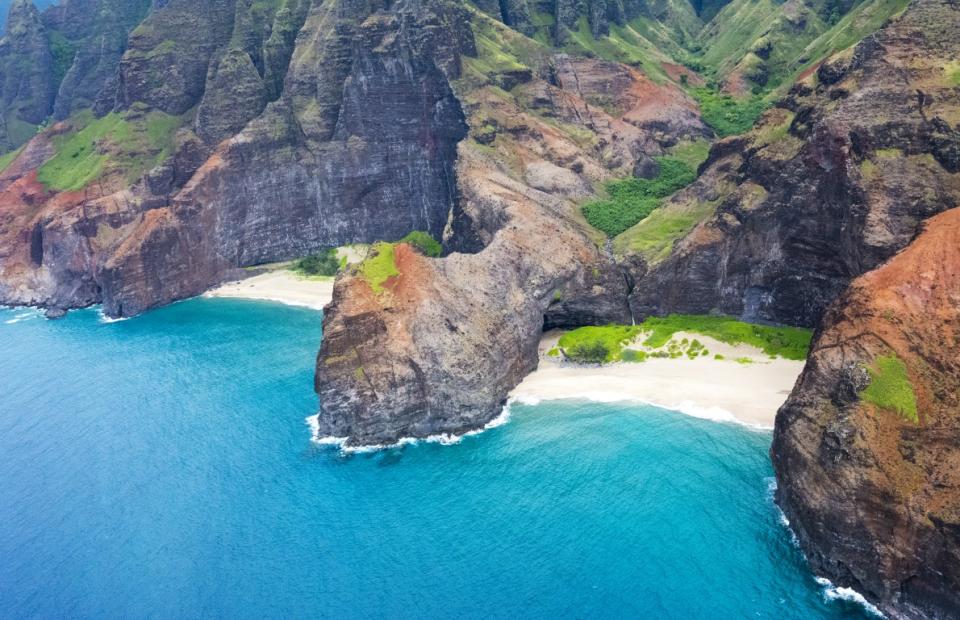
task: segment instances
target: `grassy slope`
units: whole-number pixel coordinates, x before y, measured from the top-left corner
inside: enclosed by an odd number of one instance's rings
[[[48,188],[59,191],[78,191],[109,172],[119,172],[129,182],[133,182],[144,173],[164,160],[171,151],[175,131],[182,123],[182,119],[159,112],[141,113],[111,113],[97,120],[89,110],[74,115],[71,122],[77,129],[55,137],[52,142],[57,153],[38,170],[38,180]]]
[[[613,238],[647,217],[660,206],[666,197],[693,182],[696,177],[696,168],[679,159],[668,157],[656,157],[660,170],[658,176],[652,179],[631,178],[608,182],[605,187],[608,198],[592,200],[583,205],[582,210],[584,216],[591,225]]]
[[[733,0],[704,28],[698,39],[704,53],[699,59],[708,72],[721,79],[737,69],[748,76],[762,66],[768,74],[767,88],[775,91],[774,97],[791,84],[801,72],[817,63],[825,57],[849,47],[876,30],[891,17],[904,9],[909,0],[863,0],[833,24],[823,0],[809,0],[791,20],[785,13],[785,5],[772,0]]]

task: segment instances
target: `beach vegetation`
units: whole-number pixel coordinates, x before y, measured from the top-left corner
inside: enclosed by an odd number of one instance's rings
[[[656,157],[660,169],[658,175],[652,179],[631,178],[611,181],[605,184],[604,189],[608,197],[589,201],[582,206],[582,212],[586,220],[594,227],[612,237],[617,236],[646,218],[663,203],[665,198],[696,180],[696,169],[683,160],[671,157]]]
[[[335,276],[342,267],[340,257],[339,259],[335,248],[330,248],[317,253],[303,258],[295,262],[292,267],[292,270],[304,276],[324,276],[326,277]]]
[[[573,361],[588,363],[607,363],[621,360],[626,345],[640,334],[640,329],[636,326],[614,325],[589,326],[570,331],[561,336],[558,345],[565,357]]]
[[[440,256],[442,252],[442,246],[434,237],[427,232],[423,231],[413,231],[400,240],[401,243],[406,243],[414,247],[426,256],[435,258]]]
[[[863,400],[885,410],[894,411],[907,420],[917,424],[918,416],[916,394],[904,363],[896,354],[876,358],[871,366],[866,368],[870,376],[870,384],[859,394]]]
[[[375,293],[380,294],[385,290],[383,285],[391,278],[401,275],[395,263],[395,244],[384,242],[377,242],[371,248],[371,255],[359,265],[359,273],[367,282]]]
[[[646,351],[634,349],[624,349],[621,354],[622,361],[629,362],[643,362],[648,359],[649,355]]]
[[[793,360],[806,360],[812,334],[812,330],[801,328],[760,325],[742,322],[731,317],[675,314],[665,317],[649,317],[641,326],[644,331],[650,333],[643,345],[652,348],[658,348],[667,344],[676,332],[697,333],[731,345],[745,344],[757,347],[769,355],[774,355]]]

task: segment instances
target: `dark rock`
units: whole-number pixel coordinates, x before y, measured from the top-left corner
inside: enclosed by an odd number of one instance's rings
[[[960,294],[960,209],[953,209],[928,221],[925,232],[890,262],[856,280],[829,310],[815,338],[810,358],[791,396],[778,413],[771,453],[778,480],[777,499],[814,570],[838,586],[854,588],[893,619],[955,618],[960,607],[960,383],[960,361],[944,339],[960,332],[960,312],[955,300]],[[894,356],[904,365],[917,408],[916,419],[864,399],[863,391],[872,380],[868,370],[878,358]]]
[[[60,308],[49,308],[45,310],[45,318],[52,320],[60,319],[66,316],[68,312],[66,309]]]
[[[633,176],[637,178],[648,179],[652,179],[658,176],[660,171],[660,166],[658,162],[651,157],[643,154],[638,157],[633,170]]]

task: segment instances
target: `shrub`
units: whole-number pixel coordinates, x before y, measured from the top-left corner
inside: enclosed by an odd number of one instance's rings
[[[702,118],[706,124],[710,126],[719,137],[724,137],[743,133],[751,129],[761,115],[767,105],[759,95],[755,94],[747,99],[738,99],[726,94],[720,93],[708,88],[701,87],[693,90],[693,94],[700,104]]]
[[[643,362],[647,360],[649,356],[647,352],[633,349],[624,349],[621,354],[621,359],[626,362]]]
[[[610,198],[590,201],[582,206],[583,215],[592,226],[612,237],[618,235],[644,219],[662,204],[663,199],[693,182],[696,178],[696,171],[684,161],[668,157],[657,157],[660,168],[658,176],[653,179],[645,179],[633,178],[608,182],[605,187]]]
[[[567,356],[576,361],[587,363],[602,363],[608,360],[611,354],[611,350],[606,343],[600,340],[576,343],[571,349],[567,351]]]
[[[425,255],[431,257],[439,257],[442,252],[442,245],[432,237],[429,233],[422,231],[413,231],[400,240],[401,243],[406,243],[412,245]]]
[[[639,334],[639,329],[635,326],[610,325],[606,326],[592,326],[584,327],[565,333],[560,339],[558,344],[560,348],[569,359],[580,362],[595,363],[612,362],[620,359],[625,345]]]
[[[341,267],[341,262],[337,255],[336,250],[331,248],[316,254],[305,257],[297,261],[293,266],[293,270],[304,275],[311,276],[334,276]]]

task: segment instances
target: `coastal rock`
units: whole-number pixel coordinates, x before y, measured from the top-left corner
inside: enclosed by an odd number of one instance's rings
[[[704,134],[705,128],[695,115],[695,105],[678,87],[655,85],[637,72],[614,63],[557,56],[543,61],[556,70],[552,81],[534,79],[505,93],[495,82],[477,85],[465,79],[454,85],[461,100],[469,102],[466,118],[472,127],[496,127],[495,152],[472,140],[460,142],[456,166],[457,198],[444,237],[445,257],[429,260],[402,243],[393,249],[394,274],[382,282],[371,280],[363,265],[337,279],[333,303],[324,310],[324,337],[316,369],[316,388],[320,398],[319,435],[342,439],[348,446],[389,445],[403,438],[462,433],[481,428],[501,413],[509,393],[538,363],[537,347],[544,328],[631,322],[627,298],[631,281],[578,211],[579,179],[590,183],[631,174],[638,156],[663,153],[661,143]],[[584,148],[583,144],[603,144],[602,148]],[[618,112],[602,105],[613,101]]]
[[[960,209],[953,209],[929,220],[914,243],[881,267],[857,279],[829,309],[814,341],[809,361],[791,396],[778,414],[771,454],[779,483],[776,497],[815,572],[830,578],[836,586],[853,587],[891,618],[954,618],[960,608],[960,359],[957,355],[960,331]],[[867,389],[882,381],[885,397],[872,396]],[[905,406],[902,412],[888,402],[892,393]],[[881,374],[880,363],[893,364]],[[899,364],[904,375],[893,372]]]
[[[918,0],[887,27],[825,65],[824,79],[814,76],[797,84],[749,135],[716,143],[697,183],[673,198],[661,212],[667,217],[699,217],[703,221],[675,243],[653,239],[641,227],[625,234],[620,250],[627,255],[639,248],[652,269],[630,296],[635,315],[716,312],[751,319],[814,327],[826,308],[855,277],[878,266],[912,241],[924,219],[960,204],[960,195],[951,148],[960,135],[955,121],[960,113],[960,92],[945,76],[944,67],[960,54],[956,25],[960,20],[958,4],[942,0]],[[833,97],[839,87],[846,95]]]

